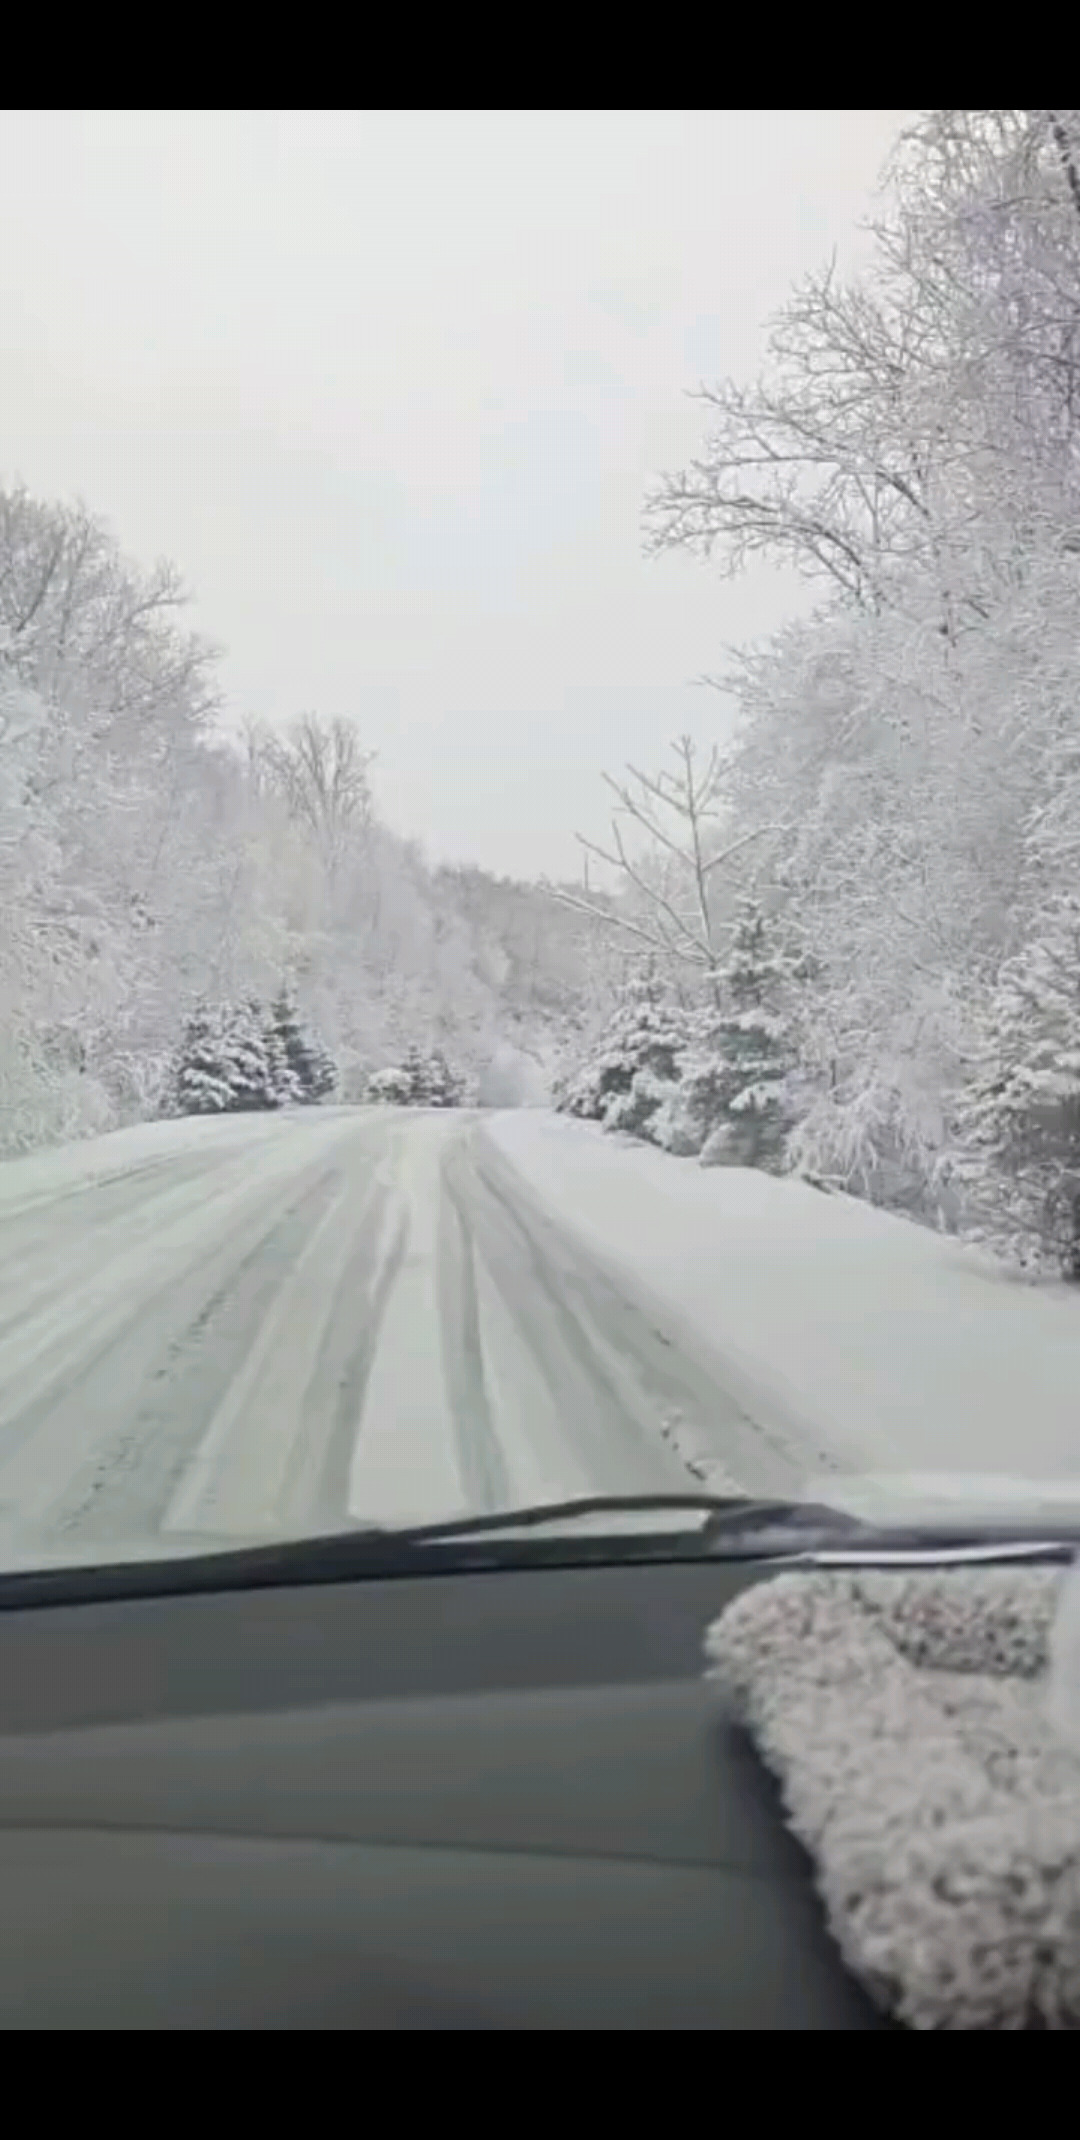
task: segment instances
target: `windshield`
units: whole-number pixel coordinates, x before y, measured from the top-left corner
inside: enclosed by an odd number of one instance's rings
[[[582,1542],[681,1533],[716,1552],[746,1536],[715,1501],[904,1534],[1080,1538],[1080,457],[1080,114],[1072,112],[214,112],[9,112],[0,172],[19,209],[5,246],[0,469],[0,1571],[181,1558],[504,1516],[535,1542],[537,1509]]]

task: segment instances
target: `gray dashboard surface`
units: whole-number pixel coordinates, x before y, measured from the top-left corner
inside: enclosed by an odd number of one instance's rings
[[[710,1619],[755,1572],[706,1562],[428,1576],[0,1612],[0,2026],[8,2028],[868,2029],[884,2025],[844,1970],[824,1927],[806,1860],[784,1828],[772,1783],[702,1682],[702,1635]]]

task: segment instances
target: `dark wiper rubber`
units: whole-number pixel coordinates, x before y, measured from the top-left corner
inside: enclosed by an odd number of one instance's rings
[[[567,1521],[595,1514],[654,1513],[677,1510],[747,1515],[756,1523],[790,1514],[793,1504],[758,1502],[741,1495],[722,1497],[703,1492],[581,1496],[559,1502],[540,1503],[386,1531],[383,1536],[407,1543],[427,1544],[521,1528],[537,1528],[553,1522]]]

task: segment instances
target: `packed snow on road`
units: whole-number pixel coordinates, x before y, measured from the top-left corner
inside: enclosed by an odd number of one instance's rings
[[[1072,1464],[1080,1327],[1068,1296],[1013,1285],[987,1258],[864,1206],[744,1169],[699,1169],[541,1110],[492,1115],[376,1107],[159,1123],[13,1162],[0,1171],[0,1502],[5,1560],[156,1550],[497,1509],[582,1493],[685,1490],[695,1479],[719,1490],[788,1495],[851,1472],[1016,1472],[1060,1478]]]

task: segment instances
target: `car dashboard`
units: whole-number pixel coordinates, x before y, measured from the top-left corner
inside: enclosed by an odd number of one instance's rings
[[[676,1560],[412,1575],[102,1600],[0,1611],[0,2025],[9,2029],[867,2029],[887,2026],[847,1974],[825,1928],[807,1860],[784,1826],[773,1782],[702,1676],[704,1630],[734,1594],[769,1571],[762,1564]]]

